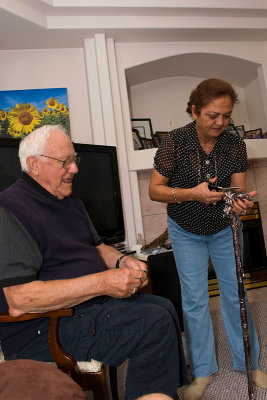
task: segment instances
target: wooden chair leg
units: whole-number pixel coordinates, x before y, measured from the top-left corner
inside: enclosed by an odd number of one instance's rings
[[[104,370],[103,371],[101,374],[97,375],[97,377],[95,380],[94,385],[94,392],[93,390],[94,398],[96,400],[110,400],[109,397],[106,386]]]
[[[102,367],[101,371],[97,372],[86,373],[86,372],[79,375],[77,383],[86,391],[87,390],[93,390],[94,400],[110,400],[109,394],[106,386],[105,373],[104,367]]]

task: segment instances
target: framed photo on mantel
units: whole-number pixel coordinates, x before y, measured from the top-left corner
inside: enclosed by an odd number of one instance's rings
[[[166,136],[169,132],[170,131],[156,131],[155,134],[158,140],[159,144],[160,145]]]
[[[140,138],[148,139],[152,139],[153,132],[152,127],[151,119],[147,118],[132,118],[131,121],[132,128],[134,128],[138,130]]]
[[[244,125],[238,125],[240,126],[235,126],[235,130],[236,129],[238,133],[241,138],[244,138],[245,134],[245,132]]]
[[[138,129],[132,128],[132,133],[134,148],[134,150],[140,150],[144,148],[143,144],[142,144]]]
[[[252,130],[250,130],[245,132],[244,137],[244,139],[258,139],[263,137],[262,134],[262,129],[260,128]]]

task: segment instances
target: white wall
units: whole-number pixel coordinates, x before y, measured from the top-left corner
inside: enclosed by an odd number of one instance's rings
[[[266,126],[266,119],[264,114],[264,110],[262,100],[260,93],[259,79],[256,79],[251,82],[245,87],[245,94],[247,105],[249,124],[246,128],[246,130],[256,129],[261,127],[264,133],[267,127]]]
[[[145,83],[130,87],[129,92],[131,97],[132,111],[132,118],[151,118],[153,131],[166,131],[172,129],[172,127],[179,127],[191,122],[191,119],[185,111],[186,106],[191,90],[199,83],[199,79],[190,77],[174,77],[170,78],[166,78],[150,81]]]
[[[0,90],[40,89],[43,88],[55,88],[62,87],[67,88],[70,114],[71,134],[73,142],[84,143],[91,143],[91,128],[90,115],[85,67],[83,49],[54,49],[52,50],[30,50],[8,51],[0,51],[0,74],[1,78],[0,83]]]
[[[131,97],[132,115],[133,118],[151,118],[152,122],[153,131],[167,131],[173,128],[183,126],[192,121],[192,120],[185,110],[188,102],[191,91],[204,79],[202,78],[187,77],[181,76],[166,78],[155,80],[131,87],[129,91]],[[248,116],[246,103],[246,99],[244,95],[244,89],[239,87],[234,86],[239,98],[239,103],[234,105],[232,117],[235,125],[243,125],[248,126]],[[259,104],[259,90],[257,95],[251,93],[252,100],[254,95],[254,99]]]

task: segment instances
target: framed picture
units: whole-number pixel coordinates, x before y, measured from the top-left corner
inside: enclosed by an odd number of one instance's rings
[[[134,148],[134,150],[138,150],[143,149],[143,146],[141,142],[138,129],[132,128],[132,133]]]
[[[149,149],[154,147],[152,139],[142,138],[140,138],[140,140],[142,144],[144,149]]]
[[[239,133],[237,129],[234,124],[231,123],[228,125],[228,129],[227,127],[228,132],[229,132],[235,135],[239,135]]]
[[[143,138],[152,139],[153,132],[152,127],[151,119],[147,118],[148,119],[143,118],[139,119],[141,118],[135,119],[131,119],[132,128],[138,129],[140,138]]]
[[[244,138],[247,139],[255,139],[262,138],[262,129],[260,128],[252,130],[250,130],[245,132]]]
[[[234,122],[232,118],[230,118],[229,124],[234,125]]]
[[[0,91],[0,138],[18,138],[20,139],[29,134],[31,131],[44,125],[62,125],[70,137],[70,122],[68,101],[67,92],[67,88],[45,88],[43,89],[34,89],[16,90]]]
[[[156,134],[154,133],[152,136],[152,140],[154,147],[157,147],[155,148],[159,147],[160,143]]]
[[[241,126],[235,126],[235,130],[236,129],[238,133],[241,138],[244,138],[245,134],[245,132],[244,125],[239,125]]]
[[[145,133],[145,127],[143,126],[137,126],[133,128],[132,126],[132,129],[135,129],[138,134],[140,138],[146,138]]]
[[[159,145],[160,145],[166,136],[169,132],[170,131],[156,131],[155,134],[158,140]]]

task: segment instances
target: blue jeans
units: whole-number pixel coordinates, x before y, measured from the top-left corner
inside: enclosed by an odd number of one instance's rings
[[[230,226],[213,235],[205,236],[192,234],[183,229],[168,216],[168,227],[181,286],[183,312],[187,344],[192,374],[195,378],[209,376],[218,370],[215,352],[213,329],[209,307],[208,280],[208,262],[210,257],[217,277],[220,291],[221,312],[231,354],[233,369],[242,371],[246,370],[245,358],[242,329],[240,315],[240,307],[236,274],[236,266],[233,245],[232,231]],[[246,295],[246,303],[252,362],[252,369],[258,369],[259,347],[257,335]]]

